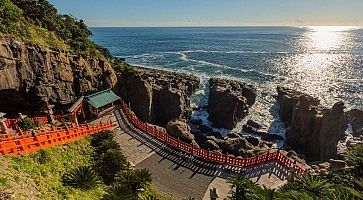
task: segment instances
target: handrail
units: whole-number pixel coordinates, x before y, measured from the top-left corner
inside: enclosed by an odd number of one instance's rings
[[[47,131],[47,130],[39,132],[33,136],[29,136],[20,138],[15,138],[7,140],[2,140],[0,143],[0,155],[10,155],[8,156],[22,155],[33,152],[37,151],[58,145],[67,143],[75,141],[85,137],[85,136],[97,133],[98,132],[106,130],[113,130],[113,123],[101,123],[94,125],[82,125],[78,127],[74,127],[66,128],[62,127]]]
[[[121,107],[127,118],[133,125],[141,130],[146,133],[161,141],[178,149],[184,152],[192,154],[205,160],[219,163],[237,167],[247,167],[254,166],[267,161],[276,160],[280,161],[282,165],[287,168],[291,168],[295,169],[295,173],[300,176],[304,173],[304,169],[296,164],[279,150],[272,152],[268,152],[264,154],[246,158],[237,157],[203,149],[202,149],[191,144],[186,143],[175,138],[163,131],[158,130],[155,126],[151,126],[150,124],[140,121],[127,105],[121,100]]]

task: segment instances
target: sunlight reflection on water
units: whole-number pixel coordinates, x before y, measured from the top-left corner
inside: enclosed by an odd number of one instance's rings
[[[349,83],[350,78],[353,82],[360,81],[355,79],[355,71],[349,68],[352,66],[353,58],[350,53],[344,53],[345,51],[349,52],[359,44],[354,42],[354,35],[351,31],[355,27],[308,27],[308,31],[303,34],[296,42],[297,49],[304,53],[294,54],[287,56],[275,63],[279,70],[283,70],[283,74],[288,78],[287,85],[309,93],[321,99],[323,104],[330,106],[338,100],[343,100],[343,98],[350,86]],[[282,63],[286,66],[281,67]],[[328,96],[325,94],[332,94]]]

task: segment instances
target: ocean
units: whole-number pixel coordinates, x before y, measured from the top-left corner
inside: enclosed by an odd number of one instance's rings
[[[347,109],[355,108],[363,109],[363,29],[356,27],[202,27],[194,28],[91,28],[95,42],[108,48],[113,55],[125,58],[128,63],[143,66],[189,73],[200,77],[202,81],[202,88],[193,96],[193,107],[206,105],[208,94],[208,78],[213,77],[225,77],[241,80],[254,85],[258,88],[258,97],[255,104],[250,110],[249,116],[235,128],[232,132],[241,132],[241,127],[246,120],[251,119],[261,123],[268,132],[284,135],[285,131],[279,118],[277,104],[272,95],[276,95],[276,86],[281,85],[299,90],[319,98],[323,105],[331,107],[337,101],[345,102]],[[207,124],[207,113],[203,111],[197,111],[193,113],[193,117],[203,119]]]

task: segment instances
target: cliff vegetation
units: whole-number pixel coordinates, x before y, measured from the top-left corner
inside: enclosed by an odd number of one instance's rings
[[[107,49],[100,46],[91,41],[89,38],[92,34],[85,24],[83,20],[78,20],[70,15],[59,14],[56,8],[46,0],[2,0],[0,3],[0,32],[12,35],[21,40],[29,43],[57,49],[68,50],[74,53],[110,58],[110,55]]]

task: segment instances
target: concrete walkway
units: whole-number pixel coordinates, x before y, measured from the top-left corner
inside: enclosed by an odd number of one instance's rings
[[[191,197],[197,200],[210,200],[210,189],[216,188],[220,199],[225,199],[229,196],[231,191],[230,186],[227,182],[228,177],[238,174],[243,169],[216,164],[206,162],[191,155],[187,155],[163,143],[149,135],[141,131],[129,123],[125,115],[121,111],[116,110],[113,115],[105,116],[99,120],[105,122],[111,120],[116,126],[115,132],[117,141],[120,145],[123,152],[130,162],[137,168],[147,168],[152,174],[153,182],[153,186],[163,193],[169,194],[173,196],[177,199],[187,198]],[[244,169],[246,172],[246,177],[261,184],[271,188],[275,188],[284,184],[288,172],[278,163],[274,161],[256,167]]]

